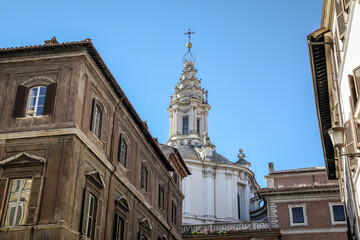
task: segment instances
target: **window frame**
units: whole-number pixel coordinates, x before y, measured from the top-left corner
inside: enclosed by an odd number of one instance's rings
[[[96,217],[98,198],[91,192],[90,192],[87,204],[88,204],[87,214],[86,221],[86,225],[85,236],[91,239],[93,239],[95,234],[95,230],[96,226],[95,225],[96,221]],[[93,203],[92,212],[90,216],[90,211],[91,210],[90,206],[91,202]],[[92,222],[90,224],[92,225],[90,226],[91,228],[89,233],[89,223],[90,217]],[[93,199],[93,201],[90,200]]]
[[[158,193],[158,207],[162,210],[164,211],[165,209],[165,191],[164,184],[162,183],[159,184]]]
[[[17,118],[28,117],[26,118],[39,117],[53,115],[57,84],[53,81],[48,79],[35,79],[37,80],[32,79],[18,86],[17,87],[14,103],[12,117]],[[29,95],[30,91],[35,88],[39,88],[45,86],[46,90],[44,97],[43,111],[41,115],[36,115],[32,116],[28,114],[29,100],[30,96]]]
[[[171,222],[175,225],[177,225],[177,214],[178,216],[177,211],[178,210],[176,202],[173,198],[171,206]]]
[[[31,192],[33,186],[32,179],[33,178],[13,178],[8,180],[7,187],[8,185],[8,190],[6,194],[6,200],[4,206],[4,210],[2,214],[3,221],[2,222],[1,226],[6,228],[11,227],[22,226],[27,225],[27,221],[29,212],[29,207]],[[21,180],[27,180],[25,181],[31,180],[30,188],[29,190],[27,204],[26,208],[23,204],[16,204],[15,206],[15,210],[17,206],[21,206],[22,210],[24,213],[22,217],[20,222],[25,222],[22,224],[18,224],[12,225],[12,224],[5,226],[6,220],[8,217],[8,211],[10,206],[11,208],[9,201],[11,192],[12,184],[13,182]],[[13,221],[14,222],[15,222],[17,216],[13,216],[15,217]],[[19,197],[17,197],[17,202],[19,201]],[[20,197],[22,194],[21,193],[20,191]],[[27,184],[25,183],[24,187]],[[15,211],[16,214],[16,210]]]
[[[183,116],[182,119],[182,135],[188,135],[189,133],[189,116]],[[185,122],[186,124],[186,129],[185,126]],[[186,118],[186,122],[185,120]]]
[[[141,164],[140,183],[140,187],[146,192],[148,192],[149,188],[149,170],[146,162],[144,160]]]
[[[308,225],[307,221],[306,204],[304,203],[300,204],[288,204],[289,213],[290,225],[291,226],[306,226]],[[293,213],[292,209],[294,208],[302,208],[303,213],[303,217],[304,221],[303,223],[298,223],[294,222]]]
[[[27,102],[25,112],[25,117],[36,117],[43,116],[44,109],[45,103],[46,94],[47,90],[47,86],[39,85],[38,85],[28,89],[29,93],[27,97]],[[34,109],[34,115],[30,115],[29,111],[30,111],[30,101],[33,96],[35,98]],[[41,88],[45,88],[45,94],[40,96]],[[42,107],[43,109],[39,115],[37,113],[38,107]],[[36,95],[34,96],[31,95],[33,89],[37,89]],[[41,96],[43,99],[43,105],[39,105],[39,102]]]
[[[127,162],[127,156],[128,144],[124,136],[124,133],[120,133],[119,140],[118,154],[118,158],[117,160],[122,166],[126,168]]]
[[[346,214],[345,207],[343,203],[339,202],[330,202],[328,203],[330,214],[331,220],[331,224],[334,225],[340,225],[347,224],[346,217],[347,217]],[[343,207],[344,217],[344,221],[336,221],[334,217],[336,216],[334,216],[333,207],[335,206],[341,206]]]
[[[95,107],[94,116],[94,120],[92,128],[93,128],[93,132],[97,138],[98,136],[99,140],[101,136],[101,126],[103,114],[102,114],[101,110],[97,104]]]

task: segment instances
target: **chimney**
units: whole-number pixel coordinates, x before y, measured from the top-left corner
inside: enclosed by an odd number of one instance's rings
[[[268,163],[269,173],[274,172],[274,164],[271,162]]]

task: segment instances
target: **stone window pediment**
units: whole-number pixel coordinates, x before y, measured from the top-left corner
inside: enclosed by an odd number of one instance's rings
[[[0,161],[0,166],[3,167],[15,166],[22,165],[22,166],[27,165],[31,165],[44,164],[46,161],[46,159],[35,155],[24,152],[20,153],[5,159]]]
[[[151,224],[148,218],[147,217],[143,217],[139,219],[139,224],[144,227],[148,230],[151,230],[152,228]]]
[[[126,212],[131,210],[130,205],[128,199],[124,196],[122,196],[118,195],[115,199],[115,203],[119,206],[126,211]]]
[[[105,188],[105,184],[103,179],[101,175],[98,171],[94,170],[86,172],[86,174],[85,174],[88,180],[92,181],[95,184],[101,189]]]

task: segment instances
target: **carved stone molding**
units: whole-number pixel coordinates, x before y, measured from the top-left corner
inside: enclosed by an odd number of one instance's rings
[[[208,177],[215,178],[215,171],[209,170],[203,170],[202,172],[204,177]]]
[[[229,172],[227,172],[225,173],[226,179],[232,179],[233,174]]]

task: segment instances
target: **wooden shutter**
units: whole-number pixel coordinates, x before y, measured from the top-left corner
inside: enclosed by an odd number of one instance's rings
[[[95,240],[99,240],[101,239],[102,225],[101,227],[102,211],[102,207],[103,203],[102,199],[98,198],[97,205],[96,221],[95,232]]]
[[[91,131],[94,131],[95,113],[96,113],[96,99],[93,99],[92,106],[91,118],[90,127]]]
[[[54,106],[56,92],[56,88],[57,84],[56,83],[52,83],[54,84],[51,84],[47,87],[46,92],[44,104],[43,115],[52,115]]]
[[[338,30],[340,37],[341,40],[344,36],[346,28],[345,15],[345,11],[343,0],[335,0],[335,4],[337,20]]]
[[[25,116],[26,102],[27,98],[28,90],[26,87],[22,86],[18,86],[17,89],[15,101],[13,111],[13,116],[14,118],[21,117]]]
[[[345,11],[346,9],[347,11],[350,5],[351,1],[351,0],[344,0]]]
[[[351,76],[355,79],[354,83],[356,87],[357,93],[358,95],[360,92],[360,66],[359,66],[353,70],[353,76]]]
[[[352,109],[354,109],[356,105],[358,98],[358,91],[356,87],[357,87],[357,85],[354,80],[354,77],[352,75],[348,75],[349,87],[350,89],[351,99],[350,103],[352,104]]]
[[[8,178],[0,178],[0,219],[1,221],[1,216],[3,216],[3,210],[5,209],[6,199],[7,193],[6,195],[8,184]]]
[[[88,216],[87,216],[89,204],[90,190],[89,188],[85,188],[84,192],[83,207],[82,220],[81,233],[85,235],[86,235],[86,231],[87,219]]]
[[[355,151],[353,138],[352,130],[351,121],[349,121],[345,123],[344,126],[346,129],[346,142],[347,152],[352,153],[356,152]]]
[[[43,176],[34,176],[32,179],[32,183],[30,196],[28,208],[28,213],[27,224],[29,225],[36,224],[37,219],[38,215],[38,211],[40,206],[41,193],[43,178]]]

